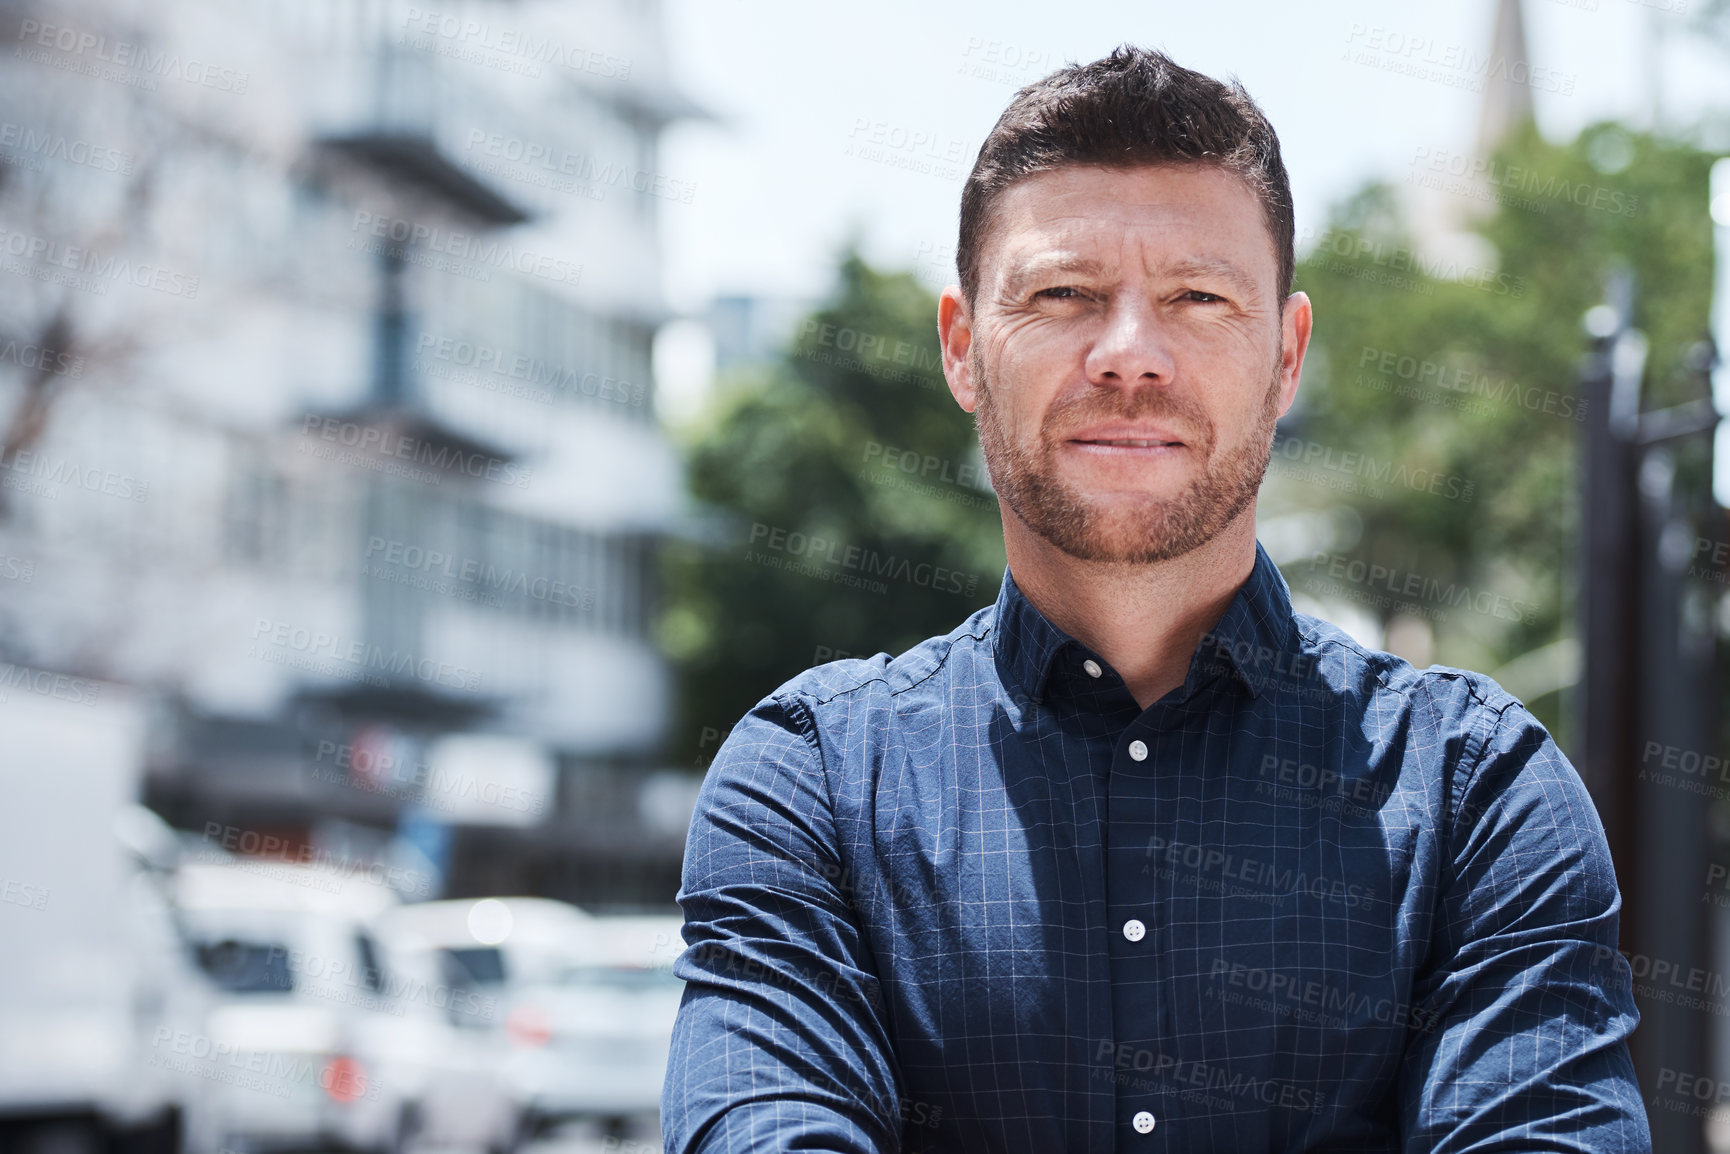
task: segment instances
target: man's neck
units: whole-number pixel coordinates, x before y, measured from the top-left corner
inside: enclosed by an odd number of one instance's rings
[[[1203,635],[1215,627],[1253,569],[1255,560],[1254,511],[1249,509],[1209,543],[1170,561],[1135,565],[1082,561],[1065,554],[1031,531],[1006,507],[1004,521],[1007,562],[1018,588],[1052,623],[1102,656],[1123,679],[1135,700],[1144,709],[1184,682],[1192,656]]]

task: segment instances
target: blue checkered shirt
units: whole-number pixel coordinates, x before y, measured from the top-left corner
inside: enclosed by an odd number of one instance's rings
[[[1628,963],[1617,950],[1620,899],[1601,822],[1578,775],[1531,713],[1487,677],[1440,667],[1420,671],[1292,608],[1286,583],[1259,546],[1253,573],[1193,657],[1184,684],[1143,710],[1105,659],[1053,625],[1005,576],[997,602],[902,655],[830,662],[786,682],[736,724],[709,768],[689,834],[680,895],[688,947],[675,966],[686,983],[662,1095],[667,1151],[1072,1152],[1521,1151],[1650,1152],[1651,1140],[1626,1041],[1638,1021]]]

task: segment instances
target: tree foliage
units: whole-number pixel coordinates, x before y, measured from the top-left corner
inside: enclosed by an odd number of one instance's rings
[[[879,272],[848,252],[831,302],[800,323],[791,345],[777,361],[725,380],[710,411],[696,424],[685,445],[690,490],[703,509],[706,539],[673,544],[666,553],[667,605],[660,636],[680,670],[681,708],[672,749],[680,761],[704,760],[737,718],[785,679],[832,656],[895,653],[953,627],[996,596],[1004,566],[1001,526],[980,458],[972,419],[950,396],[937,359],[936,298],[910,275]]]
[[[1571,633],[1578,510],[1577,471],[1583,432],[1579,371],[1588,343],[1581,318],[1602,299],[1607,278],[1616,267],[1632,271],[1636,288],[1635,322],[1651,340],[1646,407],[1672,405],[1699,395],[1699,377],[1688,370],[1689,352],[1707,333],[1713,259],[1706,184],[1712,156],[1690,146],[1603,123],[1565,144],[1548,143],[1528,124],[1471,175],[1472,163],[1413,166],[1412,182],[1428,183],[1486,245],[1483,260],[1423,257],[1405,199],[1385,183],[1372,185],[1334,210],[1327,232],[1299,264],[1298,285],[1316,302],[1316,329],[1292,431],[1306,441],[1404,467],[1410,476],[1459,478],[1470,500],[1414,484],[1340,485],[1310,469],[1281,485],[1279,499],[1303,509],[1344,508],[1362,533],[1344,554],[1393,577],[1376,586],[1345,584],[1386,623],[1400,613],[1429,611],[1438,662],[1487,671]],[[1286,566],[1295,590],[1343,592],[1313,560]],[[1559,698],[1554,693],[1535,705],[1552,725],[1560,721]]]

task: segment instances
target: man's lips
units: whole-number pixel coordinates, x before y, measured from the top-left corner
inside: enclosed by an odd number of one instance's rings
[[[1070,444],[1106,449],[1146,450],[1184,447],[1185,442],[1174,433],[1166,429],[1143,427],[1115,427],[1084,430],[1066,439]]]

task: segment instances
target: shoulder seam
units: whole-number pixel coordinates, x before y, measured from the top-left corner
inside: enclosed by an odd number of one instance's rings
[[[1465,799],[1483,766],[1493,736],[1509,709],[1525,706],[1510,694],[1508,701],[1490,712],[1490,705],[1471,678],[1464,678],[1469,693],[1477,708],[1472,711],[1474,720],[1467,730],[1460,758],[1451,771],[1444,774],[1440,838],[1443,854],[1444,890],[1450,889],[1457,879],[1457,864],[1454,854],[1455,838],[1460,835],[1465,809]],[[1460,674],[1450,674],[1453,678],[1460,679]]]
[[[803,699],[798,694],[791,694],[781,706],[796,720],[800,733],[817,758],[820,778],[823,784],[826,801],[831,816],[835,811],[835,798],[822,749],[816,730],[815,720]]]
[[[1381,670],[1376,668],[1369,652],[1352,639],[1324,638],[1307,630],[1294,619],[1294,627],[1300,640],[1318,649],[1327,646],[1336,646],[1354,653],[1364,660],[1371,667],[1378,682],[1382,688],[1391,691],[1392,687]]]
[[[1478,747],[1471,761],[1471,768],[1462,784],[1461,797],[1469,790],[1481,770],[1491,744],[1491,740],[1502,723],[1507,712],[1516,706],[1524,711],[1525,705],[1510,694],[1509,701],[1494,710],[1493,714],[1489,714],[1481,726],[1474,727],[1473,735],[1477,740]],[[1474,693],[1481,709],[1487,711],[1489,707],[1488,701]]]
[[[1304,629],[1303,625],[1296,625],[1297,631],[1302,640],[1317,648],[1328,645],[1338,646],[1354,653],[1373,666],[1372,653],[1352,639],[1323,638]],[[1437,669],[1433,676],[1463,681],[1467,691],[1477,706],[1487,708],[1489,703],[1467,671],[1444,669]],[[1414,666],[1412,671],[1418,675],[1415,688],[1423,687],[1428,677],[1432,675],[1429,669],[1419,669]],[[1375,676],[1382,688],[1393,691],[1382,670],[1375,669]],[[1506,709],[1505,704],[1498,712],[1497,716]],[[1509,704],[1519,704],[1518,700],[1511,700]]]
[[[941,657],[925,675],[899,689],[890,688],[889,692],[892,697],[916,688],[941,671],[956,646],[963,637],[979,641],[990,635],[993,625],[988,625],[979,633],[967,632],[949,639]],[[888,679],[879,674],[864,679],[855,684],[836,690],[827,697],[817,698],[814,694],[810,695],[816,705],[825,705],[839,697],[857,691],[874,682],[881,681],[888,686]],[[791,696],[805,696],[794,692]]]

